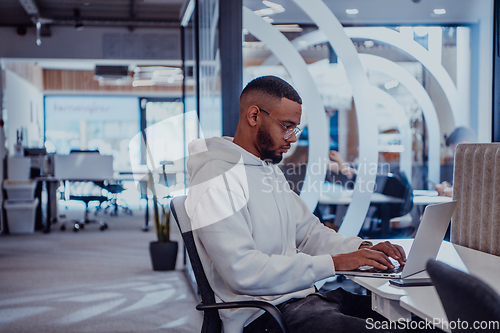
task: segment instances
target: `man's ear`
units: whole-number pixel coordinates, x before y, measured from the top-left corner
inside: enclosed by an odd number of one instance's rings
[[[255,105],[253,105],[249,107],[246,112],[246,118],[249,125],[253,127],[257,125],[257,117],[259,112],[259,108]]]

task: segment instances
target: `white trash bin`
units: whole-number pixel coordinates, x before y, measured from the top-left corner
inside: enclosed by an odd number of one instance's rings
[[[33,200],[34,198],[35,190],[37,182],[33,180],[27,180],[23,181],[17,180],[5,180],[3,186],[7,193],[7,199],[12,200],[20,200],[24,201],[29,200]]]
[[[4,208],[6,209],[8,226],[10,234],[19,234],[34,233],[35,225],[35,218],[36,210],[39,201],[37,197],[35,200],[6,200],[4,203]]]

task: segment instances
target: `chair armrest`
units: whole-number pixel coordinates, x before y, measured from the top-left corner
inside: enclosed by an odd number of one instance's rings
[[[283,333],[288,333],[288,330],[285,322],[284,322],[280,312],[277,307],[270,303],[263,301],[236,301],[234,302],[229,302],[208,304],[204,304],[200,302],[196,307],[197,310],[221,309],[240,308],[248,307],[261,309],[269,313],[276,321],[280,327]]]

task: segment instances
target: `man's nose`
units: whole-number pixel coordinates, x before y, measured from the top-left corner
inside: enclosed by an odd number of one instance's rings
[[[297,142],[297,135],[298,134],[294,133],[286,140],[285,141],[293,143]]]

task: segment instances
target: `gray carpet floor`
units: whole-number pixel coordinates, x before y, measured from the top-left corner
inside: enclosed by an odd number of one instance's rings
[[[141,230],[144,220],[144,208],[137,207],[131,216],[120,213],[115,217],[103,214],[97,215],[108,223],[109,229],[100,232],[98,224],[88,224],[85,229],[78,232],[71,231],[71,220],[83,217],[83,203],[73,203],[67,206],[60,204],[58,213],[64,215],[48,235],[38,232],[26,235],[0,235],[0,332],[144,332],[148,331],[182,333],[200,332],[203,315],[194,308],[198,301],[188,283],[183,270],[183,254],[180,249],[175,271],[157,272],[152,270],[148,247],[150,242],[156,239],[154,228],[145,233]],[[172,239],[180,241],[178,230],[173,226]],[[59,227],[65,220],[68,228],[62,232]]]

